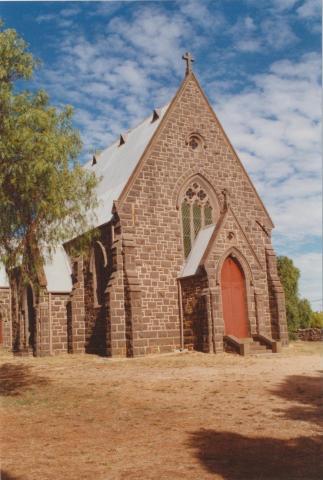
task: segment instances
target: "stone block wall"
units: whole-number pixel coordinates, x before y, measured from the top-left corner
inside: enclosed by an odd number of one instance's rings
[[[285,295],[277,270],[277,259],[274,251],[271,245],[266,245],[266,259],[267,273],[269,297],[271,320],[271,332],[272,338],[281,340],[283,345],[288,344],[288,331],[286,315]]]
[[[176,282],[185,261],[182,242],[181,218],[177,197],[180,191],[194,175],[199,175],[211,185],[216,196],[225,188],[229,190],[231,205],[260,263],[257,285],[262,296],[260,317],[266,333],[270,328],[270,316],[266,270],[264,233],[256,221],[271,227],[270,221],[243,168],[237,159],[219,124],[207,103],[194,78],[189,78],[166,114],[157,136],[133,179],[129,181],[127,189],[118,203],[118,213],[120,217],[123,233],[133,234],[136,252],[136,269],[141,286],[141,303],[142,307],[141,332],[145,353],[150,353],[150,345],[158,346],[160,351],[169,351],[180,346],[180,330],[178,296]],[[198,132],[204,140],[203,148],[193,150],[185,141],[192,132]],[[252,328],[256,330],[255,300],[251,301],[251,316]],[[214,300],[216,295],[214,284]]]
[[[206,275],[197,275],[197,276],[185,278],[181,280],[182,292],[183,318],[183,326],[184,348],[190,350],[196,350],[202,352],[210,352],[210,334],[208,321],[207,300],[207,290],[208,284]]]
[[[36,342],[34,352],[35,356],[46,356],[51,354],[51,333],[50,302],[50,296],[47,291],[46,287],[41,287],[39,293],[35,299],[34,309],[35,309],[36,338]]]
[[[68,304],[70,300],[68,293],[51,293],[49,297],[50,305],[50,309],[51,337],[50,341],[51,345],[51,354],[68,353]]]
[[[297,330],[296,334],[298,339],[304,341],[323,341],[323,329],[321,328],[307,328],[305,329],[301,329]]]
[[[13,352],[17,352],[21,345],[22,330],[21,319],[21,313],[19,312],[19,308],[18,295],[16,281],[12,281],[10,290],[11,292],[11,339]]]
[[[12,334],[11,317],[10,292],[9,288],[0,288],[0,345],[6,348],[10,349],[12,345]]]
[[[70,297],[70,304],[67,305],[68,311],[70,311],[70,315],[68,317],[70,322],[68,326],[68,351],[71,353],[84,353],[85,349],[85,298],[83,257],[72,258],[71,257],[72,269],[72,281],[73,285]]]
[[[84,261],[83,269],[84,281],[84,305],[85,343],[85,352],[90,353],[95,353],[101,355],[107,354],[106,347],[107,323],[107,310],[103,294],[101,299],[97,299],[97,283],[100,282],[100,288],[102,293],[106,290],[112,271],[112,254],[111,252],[112,238],[111,222],[98,229],[95,239],[92,246],[86,255]],[[102,254],[102,268],[101,272],[97,272],[95,268],[95,254],[93,244],[98,241],[98,247]]]

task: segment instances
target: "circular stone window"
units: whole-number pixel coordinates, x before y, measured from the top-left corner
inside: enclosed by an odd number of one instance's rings
[[[199,150],[204,146],[205,149],[204,140],[200,134],[193,132],[187,138],[185,143],[194,151]]]
[[[194,136],[190,137],[189,141],[189,145],[193,150],[197,149],[200,145],[200,141],[198,137]]]

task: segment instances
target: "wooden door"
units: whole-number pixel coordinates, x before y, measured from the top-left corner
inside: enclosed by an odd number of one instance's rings
[[[239,338],[244,338],[249,337],[246,297],[245,276],[240,266],[236,260],[229,256],[224,262],[222,267],[221,278],[222,302],[225,330],[225,335],[233,335]]]

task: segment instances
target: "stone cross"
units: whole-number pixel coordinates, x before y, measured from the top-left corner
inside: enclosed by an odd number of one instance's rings
[[[192,70],[192,63],[195,61],[193,57],[190,52],[186,52],[182,57],[182,59],[186,61],[186,75],[188,75]]]

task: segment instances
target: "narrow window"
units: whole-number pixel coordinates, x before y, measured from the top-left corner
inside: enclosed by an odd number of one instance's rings
[[[193,218],[194,234],[194,238],[196,237],[198,233],[201,228],[202,223],[201,212],[201,206],[198,202],[194,202],[193,207]]]
[[[211,225],[212,223],[212,208],[210,204],[208,202],[204,207],[204,221],[205,225]]]
[[[185,257],[188,255],[191,249],[191,226],[190,209],[190,205],[184,200],[182,204],[182,223],[183,233],[184,249]]]

